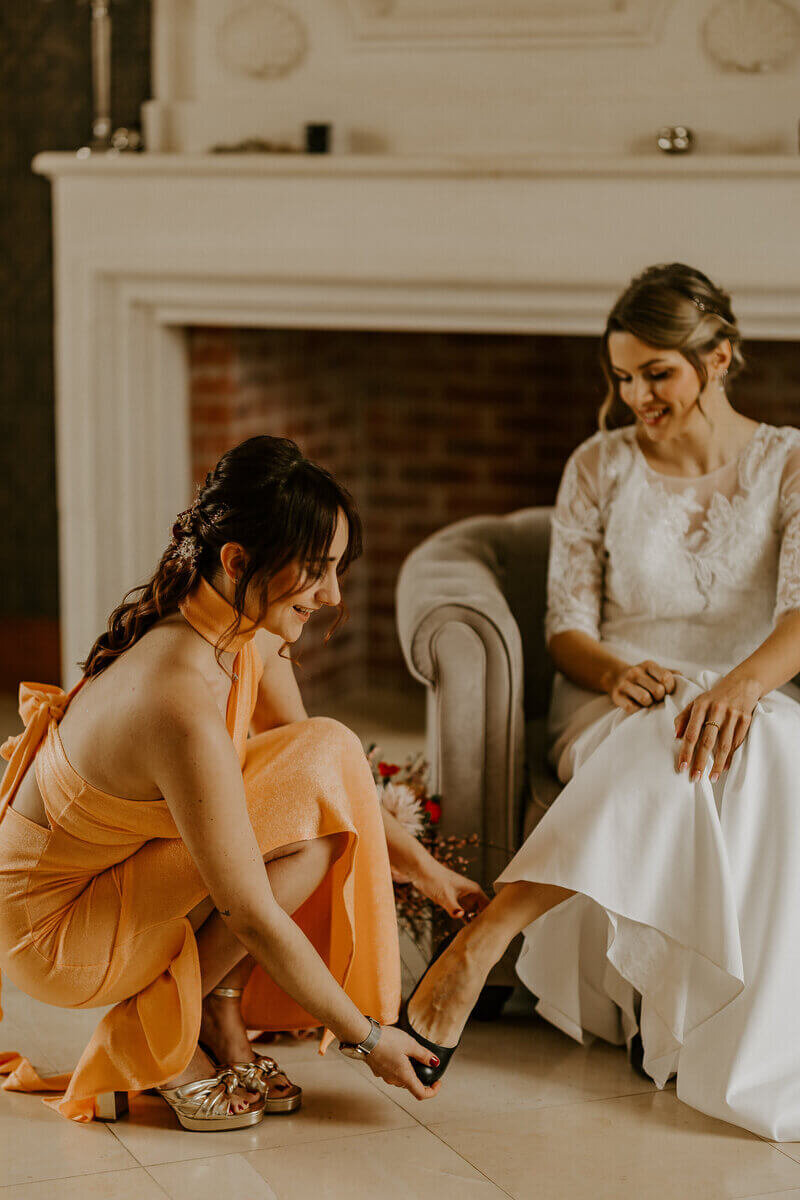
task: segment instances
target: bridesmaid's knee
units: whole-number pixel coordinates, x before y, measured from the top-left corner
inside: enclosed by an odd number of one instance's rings
[[[323,716],[308,718],[306,723],[314,745],[323,748],[331,748],[346,754],[357,752],[360,757],[364,757],[364,751],[359,738],[351,729],[336,719]]]
[[[343,831],[332,834],[302,840],[284,845],[264,853],[263,858],[266,865],[280,859],[296,856],[300,854],[326,860],[329,865],[333,864],[345,851],[349,835]]]

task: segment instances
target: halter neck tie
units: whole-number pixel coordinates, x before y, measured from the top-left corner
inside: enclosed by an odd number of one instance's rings
[[[222,636],[233,624],[236,614],[232,605],[201,576],[197,585],[179,605],[180,611],[189,624],[209,643],[215,646]],[[236,654],[255,636],[257,625],[243,617],[239,630],[232,639],[223,646],[224,651]]]
[[[243,618],[238,633],[223,645],[223,651],[235,653],[231,674],[233,679],[226,710],[226,725],[243,763],[248,730],[255,700],[255,690],[261,671],[261,661],[253,641],[257,627],[250,620]],[[216,645],[233,623],[236,615],[233,606],[202,577],[195,588],[179,605],[180,611],[189,624],[210,644]]]

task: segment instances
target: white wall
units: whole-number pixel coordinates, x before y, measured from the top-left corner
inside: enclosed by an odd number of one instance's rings
[[[394,154],[526,154],[551,151],[653,153],[655,129],[664,124],[687,123],[696,133],[699,153],[797,153],[800,112],[800,68],[797,57],[770,75],[723,70],[705,53],[701,33],[706,16],[719,0],[457,0],[280,0],[306,27],[309,51],[301,65],[280,79],[255,79],[234,71],[220,59],[220,29],[242,9],[270,9],[267,0],[154,0],[154,93],[158,102],[149,114],[152,148],[203,152],[215,143],[252,137],[299,142],[304,121],[331,121],[335,127],[335,152],[388,152]],[[474,39],[463,38],[464,14],[473,15]],[[386,27],[386,39],[364,36]]]

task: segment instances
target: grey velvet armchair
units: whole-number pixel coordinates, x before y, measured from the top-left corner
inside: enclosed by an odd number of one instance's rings
[[[446,834],[478,833],[483,844],[473,864],[473,873],[485,886],[492,882],[560,789],[545,760],[545,721],[552,681],[552,668],[546,651],[544,628],[551,508],[530,508],[507,515],[468,518],[438,531],[414,550],[403,564],[397,587],[397,614],[400,640],[410,672],[428,688],[428,750],[434,786],[444,797],[441,831]]]

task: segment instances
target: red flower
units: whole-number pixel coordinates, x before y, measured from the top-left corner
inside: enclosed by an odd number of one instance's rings
[[[435,825],[439,823],[441,816],[441,805],[434,799],[428,799],[424,805],[424,809],[428,815],[431,824]]]
[[[384,762],[380,762],[378,765],[378,772],[382,778],[389,778],[399,773],[401,768],[397,765]]]

